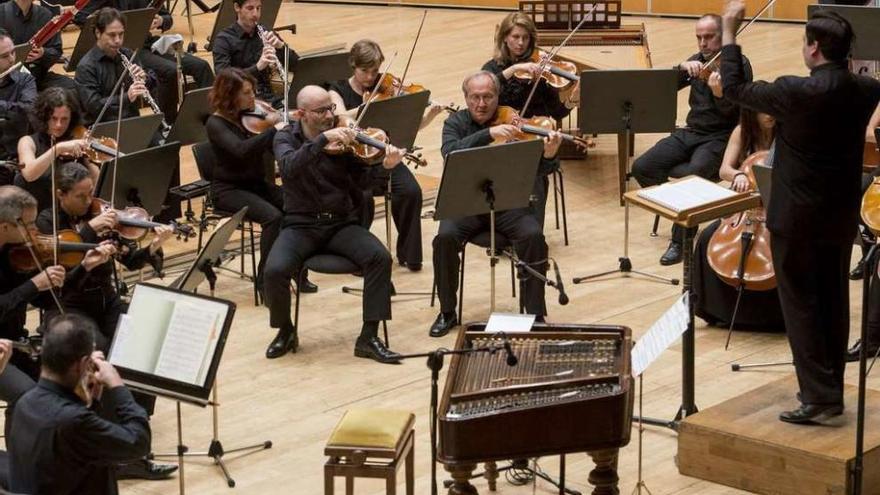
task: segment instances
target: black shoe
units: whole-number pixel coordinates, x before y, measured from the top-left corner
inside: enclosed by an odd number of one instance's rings
[[[178,466],[171,464],[160,464],[147,460],[139,460],[134,462],[119,465],[116,470],[116,480],[133,479],[156,480],[162,480],[169,479],[174,472],[178,470]]]
[[[286,327],[280,329],[266,351],[266,357],[270,359],[281,357],[289,351],[295,353],[298,347],[298,337],[296,328],[292,327]]]
[[[779,415],[779,419],[784,422],[799,424],[814,424],[841,415],[844,410],[844,406],[840,404],[812,405],[802,404],[797,410],[785,411]]]
[[[400,266],[403,266],[413,272],[418,272],[422,270],[422,263],[410,263],[400,260],[398,262]]]
[[[860,261],[853,270],[849,273],[848,278],[854,281],[863,279],[864,273],[864,264]]]
[[[306,278],[303,283],[301,288],[297,287],[301,294],[314,293],[318,292],[318,286]]]
[[[430,328],[429,333],[430,337],[442,337],[448,334],[451,329],[455,327],[458,323],[457,317],[455,312],[453,312],[448,314],[444,313],[439,314]]]
[[[373,336],[368,338],[358,337],[354,351],[354,356],[364,358],[368,358],[384,364],[400,364],[400,356],[397,352],[390,351],[378,337]]]
[[[666,266],[673,265],[682,262],[682,246],[680,242],[671,241],[665,253],[661,256],[660,260],[660,264]]]
[[[861,348],[861,342],[859,339],[855,344],[846,351],[846,362],[854,362],[859,361]],[[867,349],[867,355],[868,359],[872,359],[877,354],[878,350],[878,346],[869,346]]]

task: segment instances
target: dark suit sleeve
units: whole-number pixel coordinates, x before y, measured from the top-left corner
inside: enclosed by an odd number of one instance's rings
[[[111,0],[90,0],[83,9],[77,12],[74,17],[73,22],[79,26],[83,26],[85,23],[87,18],[102,8],[107,7],[114,7],[111,4]]]
[[[24,80],[19,84],[23,85],[21,93],[17,101],[0,100],[0,117],[5,117],[12,113],[20,112],[21,114],[25,114],[29,112],[37,96],[37,92],[35,79],[29,74],[22,74]]]
[[[0,295],[0,321],[7,320],[9,313],[19,307],[23,303],[32,301],[38,296],[39,292],[36,286],[31,280],[28,280],[17,287],[10,291]]]
[[[206,129],[208,137],[211,143],[218,148],[238,158],[243,158],[261,149],[270,149],[277,131],[273,126],[259,134],[243,140],[229,129],[217,118],[210,118],[206,123]],[[242,166],[251,166],[252,164],[241,163]]]
[[[232,63],[231,59],[232,53],[232,45],[226,34],[221,33],[216,36],[217,39],[213,43],[212,53],[214,62],[214,67],[215,73],[219,73],[224,68],[232,67]],[[260,72],[257,68],[255,64],[248,67],[239,67],[243,70],[255,78],[259,76]]]
[[[770,115],[781,121],[792,109],[792,101],[800,101],[792,96],[796,90],[795,77],[788,76],[782,77],[771,83],[762,81],[750,82],[749,77],[751,72],[744,62],[741,52],[741,47],[737,45],[727,45],[722,48],[721,63],[721,70],[724,99]]]
[[[101,401],[101,416],[91,411],[86,411],[80,414],[69,424],[61,428],[58,433],[58,440],[80,454],[87,462],[103,465],[112,465],[146,456],[150,452],[151,432],[147,415],[143,408],[135,403],[129,390],[124,385],[104,391]]]
[[[118,95],[109,96],[105,97],[101,95],[101,86],[96,66],[92,64],[84,64],[80,63],[76,68],[75,77],[75,81],[80,102],[84,109],[86,114],[97,116],[100,112],[108,98],[112,99],[107,108],[105,115],[117,115],[119,107],[118,100]]]
[[[299,144],[287,127],[284,131],[276,133],[273,147],[275,156],[280,168],[282,180],[286,181],[290,180],[294,181],[301,177],[304,171],[318,163],[324,148],[330,141],[322,134],[313,140]]]
[[[444,123],[442,134],[442,140],[441,153],[444,158],[452,151],[466,149],[488,145],[493,141],[488,128],[484,129],[470,135],[465,135],[466,129],[462,124],[458,114],[456,114],[447,119]]]

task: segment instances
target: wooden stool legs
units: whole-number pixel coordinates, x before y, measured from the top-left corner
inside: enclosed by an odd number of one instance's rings
[[[367,463],[362,452],[352,451],[352,457],[336,456],[329,457],[324,468],[324,495],[335,495],[334,477],[339,476],[345,477],[345,495],[354,495],[354,481],[356,477],[375,478],[386,479],[386,495],[397,495],[397,473],[402,460],[405,467],[405,477],[406,495],[415,495],[414,488],[414,432],[410,429],[399,457],[390,460],[387,464]]]

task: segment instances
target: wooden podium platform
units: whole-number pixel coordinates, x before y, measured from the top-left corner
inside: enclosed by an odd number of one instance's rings
[[[849,467],[853,461],[855,440],[857,387],[848,385],[845,390],[846,412],[829,426],[808,426],[783,423],[776,418],[780,412],[798,406],[794,395],[797,389],[796,378],[792,376],[758,388],[688,417],[680,425],[677,461],[681,474],[757,493],[788,495],[832,495],[852,493]],[[880,392],[867,390],[863,494],[868,495],[880,493]]]

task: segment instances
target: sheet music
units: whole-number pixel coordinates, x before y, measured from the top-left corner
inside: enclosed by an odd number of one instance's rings
[[[666,311],[636,343],[632,350],[631,360],[632,376],[637,377],[641,374],[687,329],[689,321],[689,293],[686,292]]]
[[[165,300],[133,298],[127,314],[120,316],[110,353],[110,362],[115,365],[150,373],[155,369],[158,357],[164,341],[167,327],[176,304],[170,300]]]
[[[209,343],[216,332],[218,314],[191,303],[184,303],[178,302],[175,306],[154,374],[188,383],[198,384],[197,379],[202,369]]]
[[[508,333],[523,333],[530,332],[535,320],[535,315],[524,314],[502,313],[495,312],[491,314],[484,332],[493,333],[501,332]]]
[[[693,177],[668,183],[652,188],[639,190],[636,195],[676,212],[687,210],[736,196],[738,193],[732,190],[698,177]]]

